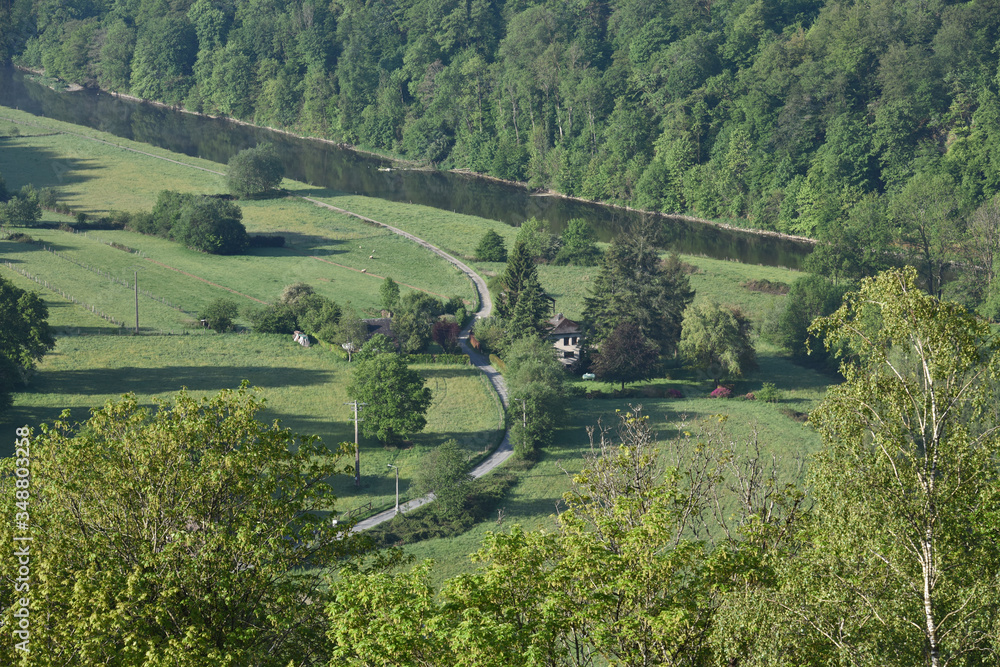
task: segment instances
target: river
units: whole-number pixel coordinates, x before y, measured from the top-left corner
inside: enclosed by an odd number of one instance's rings
[[[93,89],[60,93],[32,81],[15,68],[0,68],[0,105],[104,131],[114,135],[224,164],[238,151],[265,141],[273,144],[284,163],[288,178],[335,190],[446,209],[516,225],[533,216],[546,221],[554,232],[560,232],[571,218],[585,218],[592,223],[601,239],[606,240],[643,214],[618,208],[553,196],[536,196],[525,188],[467,174],[429,170],[395,169],[390,161],[317,140],[297,138],[287,134],[217,118],[209,118],[161,106],[119,98]],[[812,247],[807,243],[733,230],[673,217],[661,216],[671,247],[679,252],[755,264],[798,268]]]

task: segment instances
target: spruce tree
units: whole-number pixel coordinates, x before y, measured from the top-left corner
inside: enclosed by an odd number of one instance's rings
[[[621,322],[634,322],[645,337],[655,343],[663,356],[674,355],[680,338],[684,311],[695,295],[678,256],[674,253],[664,261],[660,260],[654,234],[647,231],[616,238],[604,256],[599,274],[595,280],[589,296],[585,298],[584,318],[591,329],[591,342],[598,343],[605,340]]]
[[[537,268],[524,241],[518,241],[509,255],[506,268],[501,277],[501,293],[497,301],[497,314],[504,319],[508,319],[512,316],[521,292],[526,284],[533,278],[537,284]]]

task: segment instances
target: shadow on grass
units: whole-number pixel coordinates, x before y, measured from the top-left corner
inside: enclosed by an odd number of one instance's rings
[[[19,242],[6,240],[0,242],[0,254],[10,262],[9,256],[15,254],[23,254],[31,252],[45,252],[40,244],[33,243]],[[73,247],[51,242],[46,240],[43,245],[52,250],[59,251],[72,250]],[[20,228],[17,230],[30,236],[35,229],[31,228]],[[18,262],[18,260],[13,260],[12,263]]]
[[[505,514],[510,520],[515,521],[520,517],[543,517],[557,514],[566,509],[566,504],[560,495],[548,497],[527,499],[516,499],[506,498],[498,504],[504,509]]]
[[[92,178],[85,172],[103,168],[94,161],[67,156],[39,146],[21,145],[16,140],[0,139],[0,173],[6,174],[8,189],[14,195],[21,186],[31,183],[35,188],[52,187],[63,187],[84,182]],[[62,190],[59,198],[64,199],[75,193]]]
[[[285,238],[285,247],[251,247],[243,254],[247,256],[262,256],[266,257],[283,256],[295,256],[305,254],[322,255],[342,254],[348,252],[346,248],[333,250],[330,246],[345,246],[346,241],[314,234],[306,234],[288,231],[249,232],[251,236],[260,236],[265,237],[280,236]]]
[[[839,383],[843,380],[837,373],[830,371],[819,365],[801,364],[788,357],[780,356],[763,356],[758,358],[759,369],[753,376],[759,383],[770,382],[780,389],[824,389],[830,385]]]
[[[184,388],[194,391],[210,391],[237,387],[242,379],[247,379],[252,386],[273,387],[321,385],[331,381],[334,374],[326,371],[260,366],[233,367],[177,366],[150,368],[125,366],[120,368],[93,369],[64,371],[47,371],[37,379],[34,389],[39,393],[92,394],[119,394],[133,392],[140,394],[171,392]]]
[[[103,335],[101,336],[116,335],[119,331],[119,327],[109,326],[78,326],[69,325],[65,326],[58,326],[53,328],[53,334],[57,339],[62,338],[69,338],[79,336],[86,336]],[[50,316],[55,308],[70,306],[72,304],[49,304]],[[127,329],[130,334],[132,329]]]

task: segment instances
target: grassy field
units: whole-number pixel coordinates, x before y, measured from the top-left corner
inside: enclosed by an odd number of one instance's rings
[[[358,309],[372,309],[378,305],[377,291],[384,277],[392,277],[406,289],[413,288],[444,297],[459,295],[471,303],[475,297],[471,284],[459,271],[434,254],[390,232],[295,198],[241,201],[245,224],[251,233],[278,233],[286,236],[286,248],[257,250],[237,258],[202,254],[161,239],[124,232],[94,232],[94,236],[142,250],[151,259],[261,300],[273,300],[284,285],[299,281],[312,282],[317,291],[342,303],[349,301]],[[30,182],[37,187],[52,187],[73,210],[99,216],[113,210],[151,210],[161,189],[204,194],[226,192],[224,178],[212,171],[224,171],[224,165],[176,154],[76,126],[0,107],[0,115],[33,124],[17,126],[25,132],[62,132],[54,135],[9,137],[0,144],[0,170],[12,190]],[[168,280],[163,283],[154,282],[152,291],[163,298],[172,288],[187,293],[188,286]],[[122,257],[103,265],[109,254],[88,263],[104,270],[121,271]],[[178,303],[186,309],[197,310],[205,299],[205,290],[196,290],[192,304]],[[51,237],[44,240],[78,252],[80,244]],[[286,181],[289,190],[303,190],[307,186]],[[95,250],[86,248],[88,258]]]
[[[114,230],[75,234],[54,230],[25,230],[66,258],[31,245],[0,242],[0,255],[29,272],[42,275],[81,301],[96,302],[115,318],[131,323],[132,292],[68,260],[129,280],[133,269],[141,266],[140,286],[192,313],[220,295],[245,303],[273,300],[285,284],[310,282],[320,294],[361,309],[376,307],[383,275],[436,295],[473,297],[468,281],[447,263],[393,234],[296,198],[240,202],[250,232],[285,234],[289,246],[236,257],[219,257],[191,251],[165,240]],[[133,337],[75,335],[114,330],[107,323],[50,292],[41,290],[52,311],[51,321],[63,334],[55,351],[44,360],[30,392],[17,395],[15,408],[3,418],[5,426],[51,420],[65,407],[73,410],[75,419],[85,419],[88,407],[133,390],[147,403],[185,386],[199,394],[235,386],[244,378],[262,387],[269,414],[297,432],[319,434],[329,446],[353,438],[344,389],[351,367],[328,350],[299,348],[281,336],[219,335],[189,329],[190,317],[146,298],[140,305],[142,323],[177,334]],[[552,527],[557,504],[589,450],[586,428],[639,402],[667,438],[676,422],[724,413],[734,436],[745,435],[755,423],[768,450],[787,460],[817,450],[818,437],[800,418],[819,402],[832,378],[791,363],[783,353],[758,340],[759,369],[733,387],[738,394],[758,390],[764,382],[774,383],[785,395],[779,404],[707,398],[714,385],[696,369],[677,368],[668,378],[638,385],[633,398],[573,398],[567,424],[533,469],[523,473],[504,505],[504,523],[518,522],[531,528]],[[0,108],[0,115],[41,124],[41,128],[0,121],[0,136],[20,134],[0,141],[0,170],[12,190],[27,182],[56,188],[70,207],[97,215],[110,210],[150,210],[160,189],[208,193],[225,191],[222,177],[202,169],[221,171],[223,166],[110,136],[96,131]],[[373,508],[390,506],[395,488],[387,464],[399,465],[402,496],[407,497],[424,455],[446,438],[455,437],[474,459],[497,442],[499,417],[495,398],[472,368],[420,366],[435,396],[426,430],[404,448],[386,449],[370,440],[363,443],[362,468],[365,484],[357,491],[349,479],[335,480],[341,510],[373,502]],[[518,230],[501,223],[430,208],[347,194],[286,181],[285,188],[409,231],[468,261],[485,230],[495,229],[511,247]],[[697,297],[741,306],[758,322],[785,298],[748,291],[741,283],[754,278],[792,283],[799,274],[788,270],[685,256],[699,270],[690,277]],[[556,298],[556,309],[577,320],[598,268],[542,266],[538,267],[544,288]],[[499,528],[487,521],[460,537],[407,546],[413,556],[437,558],[439,579],[470,568],[467,554],[476,550],[485,531]],[[614,386],[577,381],[574,392],[598,389],[609,395]],[[470,263],[486,276],[502,271],[503,264]],[[24,288],[38,287],[1,266],[2,275]],[[668,387],[682,390],[684,399],[658,399]],[[109,241],[141,250],[138,256],[109,247]],[[46,213],[46,220],[61,222],[69,218]],[[127,151],[123,147],[151,153],[158,158]]]
[[[280,419],[283,425],[298,433],[319,435],[327,446],[336,447],[338,443],[354,439],[345,389],[353,368],[332,351],[316,346],[306,349],[294,344],[289,337],[276,335],[178,335],[156,336],[60,336],[56,348],[44,358],[28,392],[15,394],[15,406],[3,416],[0,432],[11,432],[15,426],[52,421],[65,409],[71,410],[73,421],[87,419],[89,408],[134,391],[143,404],[152,405],[153,398],[169,397],[184,386],[195,395],[210,395],[224,388],[235,388],[243,379],[260,388],[268,404],[264,419]],[[457,440],[471,458],[480,457],[498,441],[500,422],[496,399],[478,372],[467,366],[415,365],[432,390],[432,403],[427,416],[427,428],[403,448],[386,448],[373,440],[362,438],[362,488],[356,491],[351,478],[333,479],[340,501],[338,509],[347,509],[372,501],[377,507],[394,502],[394,480],[388,462],[400,467],[400,491],[406,497],[425,455],[448,437]],[[13,441],[8,439],[0,450],[0,455],[10,455]],[[67,324],[55,318],[53,324]]]

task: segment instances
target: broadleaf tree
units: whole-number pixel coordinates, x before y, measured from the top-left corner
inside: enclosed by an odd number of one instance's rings
[[[361,428],[365,435],[376,438],[384,443],[391,443],[408,434],[419,432],[426,424],[426,413],[431,401],[431,390],[426,387],[424,378],[417,372],[409,368],[403,358],[395,354],[376,354],[370,358],[358,361],[352,381],[346,389],[350,398],[366,404],[362,409]]]
[[[229,190],[233,195],[242,198],[267,194],[279,187],[284,174],[284,167],[272,144],[262,144],[252,148],[244,149],[232,157],[229,162],[226,177]]]
[[[710,378],[717,380],[729,376],[742,376],[756,367],[756,352],[751,338],[753,322],[739,308],[720,305],[712,301],[690,305],[684,316],[679,352],[691,363],[706,371]]]
[[[659,354],[657,347],[644,336],[637,325],[632,322],[622,322],[601,344],[600,350],[594,356],[593,368],[597,377],[603,381],[620,383],[623,392],[626,384],[654,377],[657,371]]]
[[[921,291],[914,268],[885,272],[863,282],[836,313],[816,321],[811,330],[824,336],[828,348],[850,350],[840,366],[846,382],[830,389],[822,404],[810,417],[825,443],[814,469],[816,506],[801,557],[788,564],[785,608],[796,632],[805,633],[851,664],[915,665],[982,664],[995,656],[995,622],[1000,611],[1000,541],[996,540],[1000,510],[1000,465],[995,454],[1000,446],[995,389],[1000,373],[1000,344],[988,326],[958,305],[941,301]]]
[[[36,364],[55,344],[52,330],[48,323],[48,308],[37,293],[24,291],[0,276],[0,410],[10,405],[10,395],[14,388],[27,382]]]
[[[321,574],[323,568],[355,562],[368,551],[366,538],[350,534],[351,522],[333,525],[326,517],[336,502],[327,479],[345,471],[338,457],[314,437],[299,437],[277,424],[258,421],[264,403],[245,385],[201,400],[183,392],[149,409],[131,394],[96,409],[84,424],[71,424],[67,415],[25,437],[30,456],[31,587],[15,593],[17,558],[6,551],[0,589],[0,617],[5,628],[16,627],[20,596],[30,597],[30,654],[20,653],[13,645],[18,639],[8,630],[0,641],[2,664],[61,665],[72,664],[201,666],[207,664],[285,667],[289,664],[326,664],[330,648],[325,638],[324,603],[331,593]],[[14,458],[2,463],[0,506],[9,518],[16,516]],[[0,537],[14,545],[12,521],[2,521]]]

